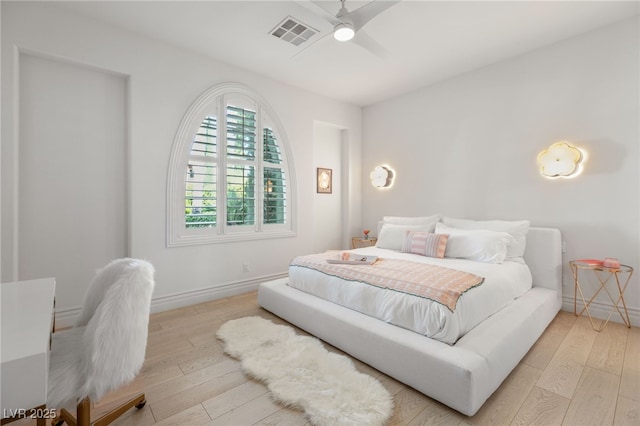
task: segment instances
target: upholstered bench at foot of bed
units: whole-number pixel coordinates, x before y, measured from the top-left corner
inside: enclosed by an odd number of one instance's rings
[[[261,284],[257,302],[266,309],[358,359],[462,413],[470,416],[476,413],[528,351],[560,309],[557,292],[541,287],[536,287],[485,321],[465,335],[454,345],[449,345],[383,322],[292,288],[287,285],[287,278]]]

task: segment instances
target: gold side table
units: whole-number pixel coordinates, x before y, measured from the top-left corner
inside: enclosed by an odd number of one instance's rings
[[[569,261],[573,273],[574,281],[574,314],[580,316],[586,311],[593,329],[599,332],[605,328],[614,312],[617,311],[625,325],[630,328],[631,326],[630,319],[624,297],[624,293],[628,285],[633,274],[633,267],[626,265],[622,265],[618,268],[611,268],[596,264],[587,263],[576,260]],[[591,303],[602,290],[604,290],[613,304],[613,306],[604,324],[599,328],[595,327],[592,316],[589,309]],[[599,287],[587,301],[579,278],[579,270],[590,271],[595,275],[599,283]],[[579,293],[583,306],[579,314],[577,311],[577,305],[578,293]],[[610,290],[607,285],[613,276],[615,283],[615,287]],[[626,278],[621,285],[621,275],[626,275]]]
[[[371,237],[367,239],[360,237],[352,237],[352,249],[361,248],[372,246],[376,245],[377,239],[378,238],[375,238]]]

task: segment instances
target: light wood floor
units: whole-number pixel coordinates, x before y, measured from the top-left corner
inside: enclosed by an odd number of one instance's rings
[[[359,371],[377,377],[394,396],[395,408],[390,425],[530,425],[640,425],[640,328],[611,323],[600,333],[594,331],[586,318],[577,318],[571,313],[561,312],[522,361],[474,417],[466,417],[354,359]],[[127,394],[142,389],[146,394],[148,404],[141,410],[132,409],[114,424],[123,425],[303,425],[308,424],[302,412],[281,407],[270,400],[266,386],[245,378],[237,361],[225,355],[215,336],[218,327],[228,320],[246,316],[257,315],[281,323],[286,323],[258,306],[255,292],[151,315],[146,361],[140,376],[133,385],[112,395],[95,408],[96,413],[102,411]],[[327,345],[330,350],[339,351]]]

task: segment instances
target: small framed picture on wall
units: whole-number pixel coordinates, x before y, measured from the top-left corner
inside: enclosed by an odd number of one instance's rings
[[[324,168],[317,168],[317,193],[321,193],[330,194],[332,193],[332,169]]]

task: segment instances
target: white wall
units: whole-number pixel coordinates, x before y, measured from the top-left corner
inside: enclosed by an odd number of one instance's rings
[[[2,272],[2,282],[20,278],[16,266],[16,225],[20,216],[13,202],[19,183],[16,178],[15,164],[19,156],[20,139],[16,126],[28,118],[18,116],[17,81],[21,75],[16,60],[16,50],[51,56],[128,76],[128,188],[131,198],[128,203],[129,255],[149,259],[156,267],[156,287],[153,306],[158,309],[189,303],[203,298],[224,296],[252,288],[260,279],[285,273],[290,259],[298,254],[311,252],[313,248],[315,173],[313,154],[314,121],[331,123],[348,130],[349,164],[348,188],[352,195],[349,200],[347,230],[360,228],[360,153],[361,109],[312,94],[240,69],[66,12],[46,3],[18,2],[2,2]],[[291,238],[166,249],[166,184],[168,163],[174,136],[183,114],[198,95],[215,84],[231,81],[249,86],[269,102],[282,123],[289,140],[297,177],[297,237]],[[58,313],[72,315],[81,302],[85,289],[78,285],[73,296],[57,299]],[[243,272],[242,263],[248,264],[249,272]],[[70,285],[59,281],[58,286]]]
[[[157,266],[154,306],[158,309],[246,290],[262,278],[284,273],[291,257],[316,250],[313,240],[316,213],[313,202],[315,195],[314,122],[332,123],[343,130],[342,198],[342,228],[346,239],[370,227],[384,214],[430,214],[437,211],[454,216],[482,218],[530,219],[534,225],[559,227],[567,244],[566,258],[614,256],[639,268],[639,217],[638,128],[638,23],[630,21],[581,36],[364,109],[327,99],[225,64],[66,12],[49,4],[26,2],[0,2],[2,24],[1,263],[1,281],[19,279],[16,237],[20,215],[17,201],[20,139],[18,126],[31,124],[19,116],[19,85],[18,51],[64,59],[79,67],[89,66],[127,76],[129,199],[127,255],[149,259]],[[181,117],[194,99],[207,88],[227,80],[246,84],[268,100],[282,122],[290,142],[297,176],[297,238],[166,249],[166,178],[171,144]],[[535,171],[535,157],[541,149],[562,138],[588,149],[591,156],[584,175],[573,181],[546,181]],[[368,184],[368,173],[379,163],[389,163],[398,173],[393,189],[377,192]],[[57,300],[58,312],[75,312],[85,289],[74,285],[68,297]],[[640,307],[640,283],[636,274],[627,297],[637,325]],[[565,269],[565,296],[573,295],[569,274]],[[249,265],[249,272],[242,272],[242,263]]]
[[[123,76],[40,57],[25,53],[20,55],[20,116],[29,118],[20,122],[18,210],[19,214],[18,251],[18,275],[23,279],[36,279],[53,274],[59,282],[57,300],[75,299],[75,287],[86,282],[86,277],[95,273],[96,265],[103,265],[115,258],[123,257],[127,254],[126,188],[126,80]]]
[[[315,192],[314,197],[314,209],[315,215],[313,229],[313,253],[322,252],[328,249],[344,249],[349,247],[344,245],[344,233],[342,229],[342,203],[343,183],[341,167],[342,159],[342,136],[343,130],[335,126],[317,121],[314,125],[314,162],[316,168],[328,168],[332,170],[332,190],[331,194]]]
[[[439,212],[451,216],[482,219],[529,219],[533,225],[559,227],[568,246],[564,259],[617,257],[624,263],[640,268],[639,207],[639,27],[637,18],[607,27],[440,83],[412,93],[365,108],[363,114],[363,141],[362,171],[364,180],[376,164],[387,163],[397,171],[394,186],[388,191],[376,191],[370,184],[363,185],[363,225],[375,229],[375,223],[383,215],[427,215]],[[535,163],[538,152],[557,140],[568,140],[590,152],[584,175],[572,180],[546,180],[538,174]],[[635,274],[626,296],[636,325],[640,324],[640,274]],[[573,283],[569,268],[565,265],[565,308],[573,308]],[[597,301],[607,304],[608,298],[598,296]]]

